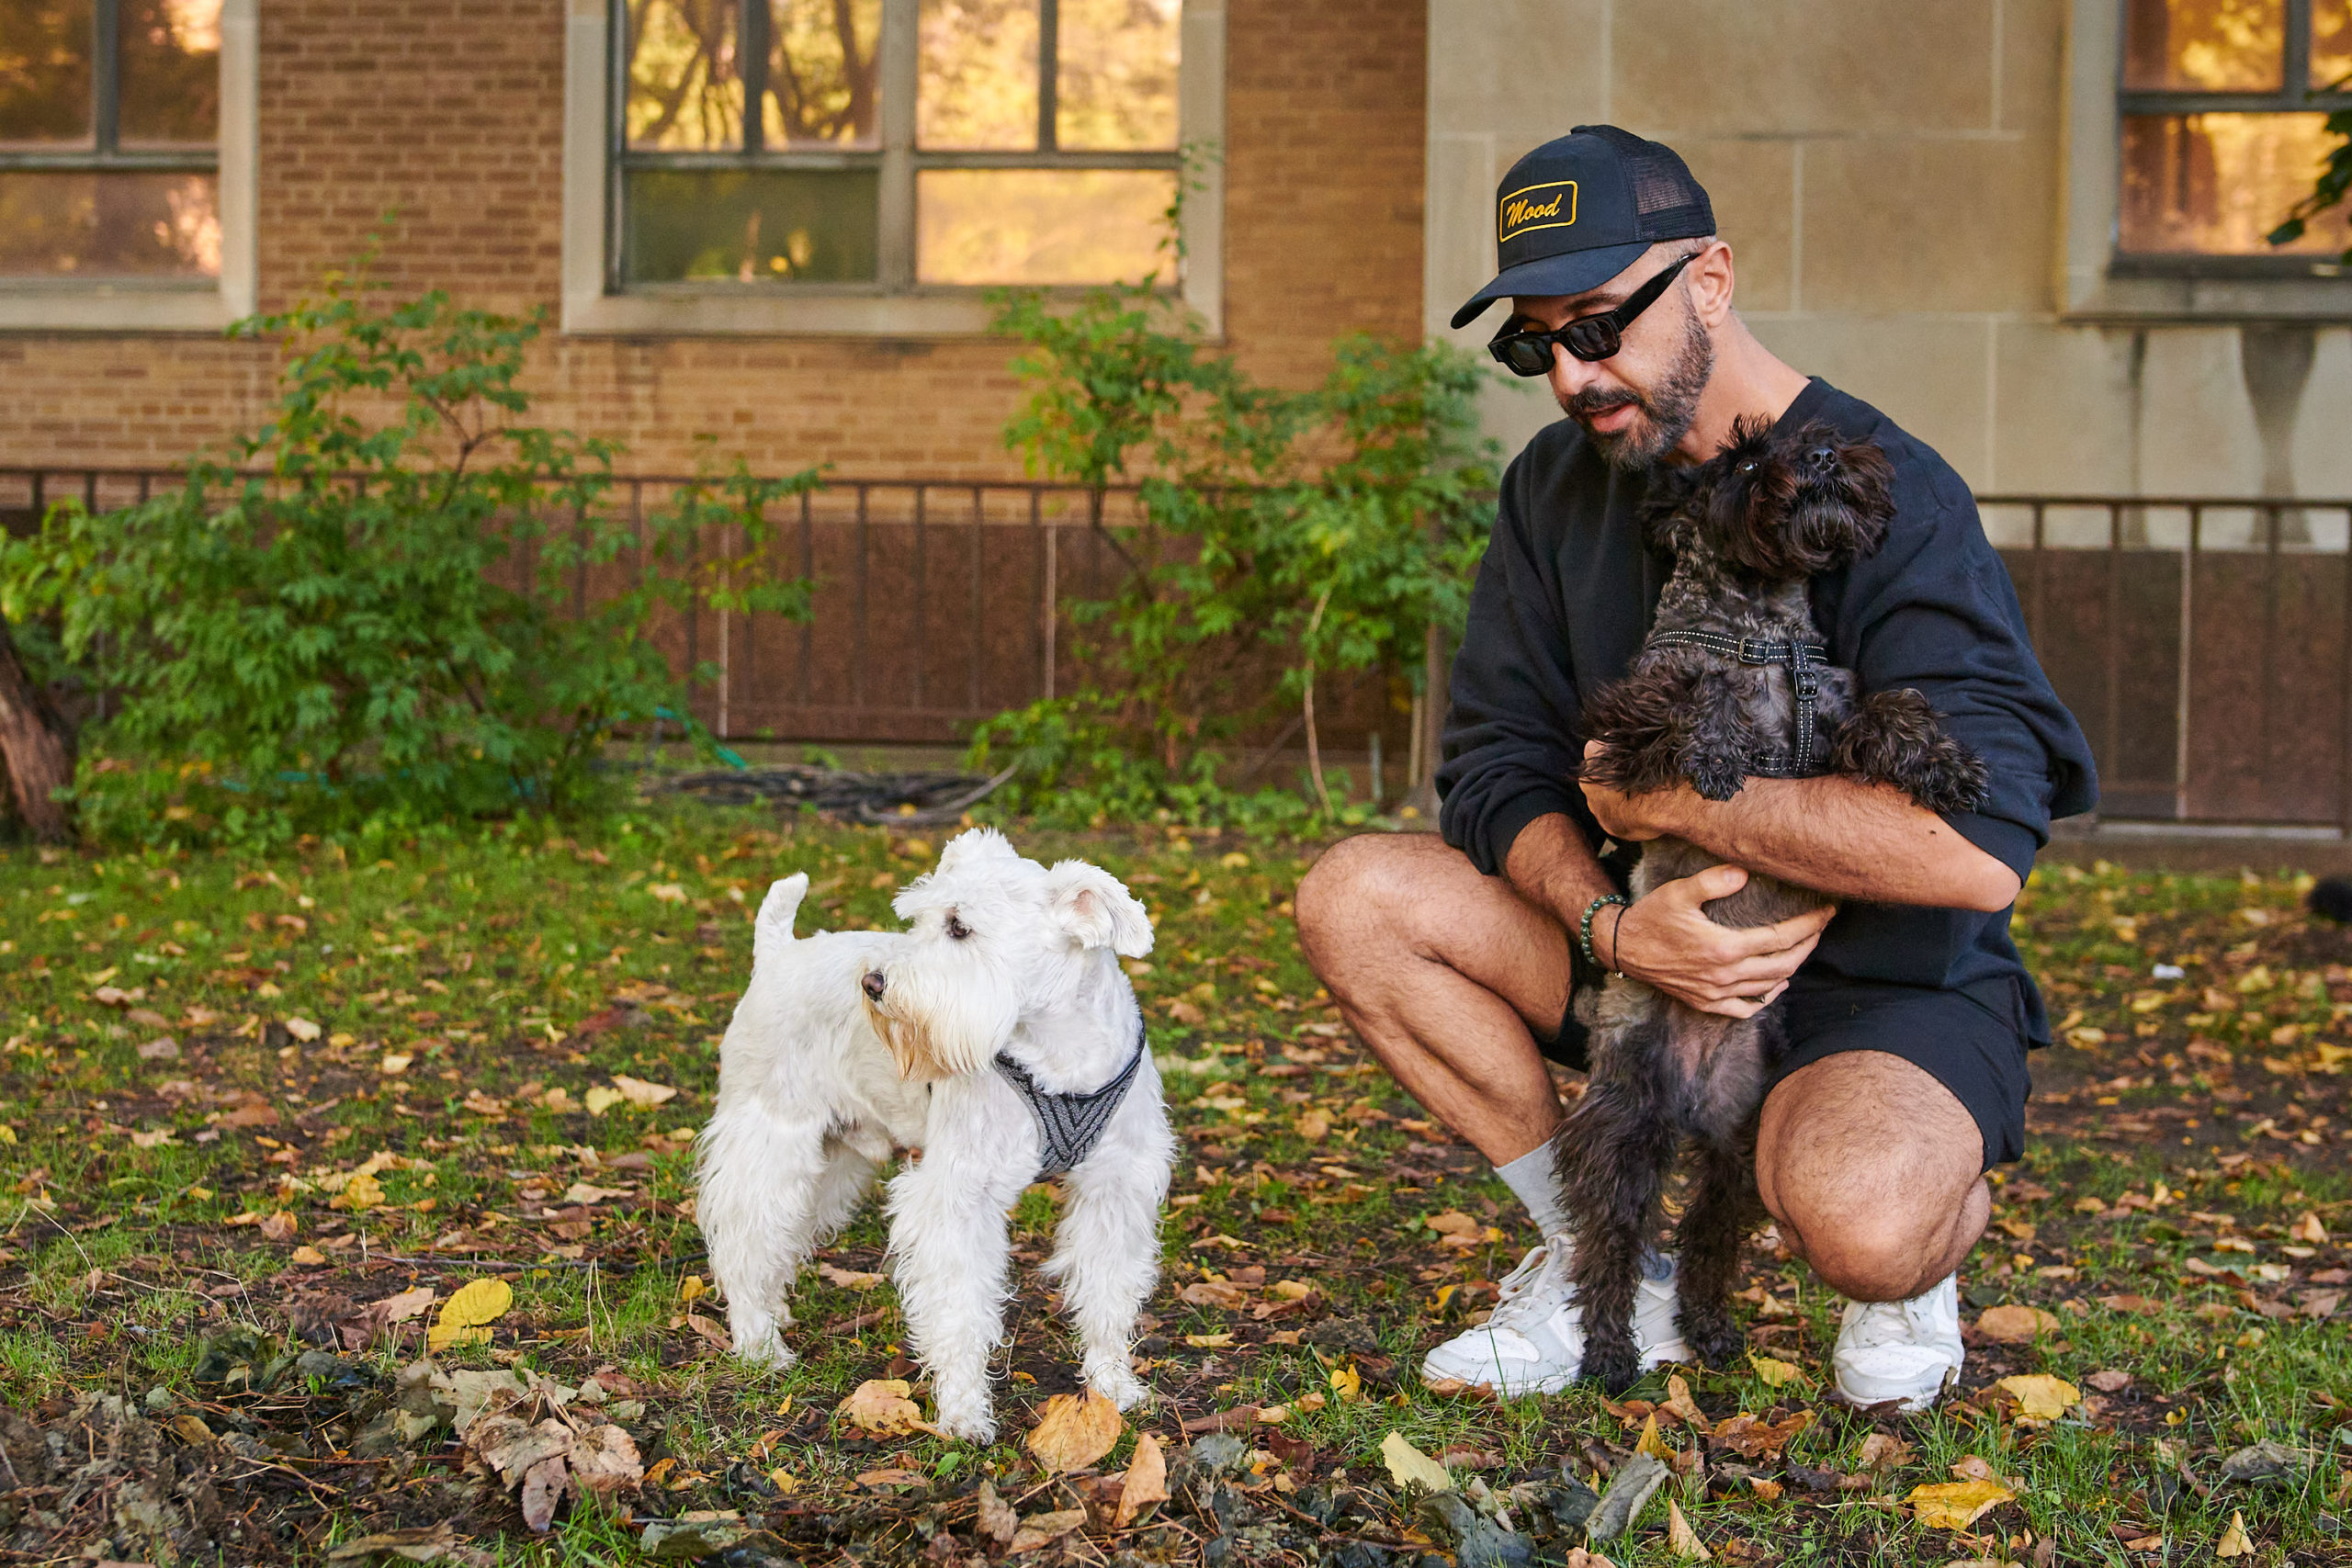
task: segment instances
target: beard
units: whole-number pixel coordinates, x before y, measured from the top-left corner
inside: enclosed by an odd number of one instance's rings
[[[1712,339],[1694,314],[1685,314],[1685,336],[1673,362],[1655,385],[1644,390],[1592,389],[1563,400],[1563,411],[1584,425],[1586,435],[1607,464],[1623,471],[1648,468],[1677,446],[1694,423],[1700,399],[1712,375],[1715,357]],[[1605,434],[1592,429],[1589,421],[1628,404],[1638,410],[1635,419],[1622,431]]]

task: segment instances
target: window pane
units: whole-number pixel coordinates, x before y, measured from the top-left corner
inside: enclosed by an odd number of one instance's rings
[[[1160,246],[1166,230],[1165,214],[1174,200],[1176,175],[1168,170],[929,170],[918,175],[918,276],[921,282],[937,284],[1084,284],[1138,279],[1156,267],[1168,272]]]
[[[2281,86],[2283,75],[2283,0],[2129,0],[2125,87],[2153,90],[2271,90]]]
[[[736,281],[744,283],[871,281],[876,276],[877,171],[842,170],[632,171],[627,177],[626,275],[630,282]]]
[[[1037,0],[921,0],[919,41],[918,142],[925,148],[1024,151],[1037,147]]]
[[[0,0],[0,146],[33,146],[63,143],[93,144],[91,49],[94,32],[90,0]]]
[[[2313,0],[2310,85],[2320,88],[2332,87],[2352,75],[2352,0]]]
[[[216,145],[218,137],[220,0],[119,0],[119,141],[125,146]]]
[[[2123,122],[2123,183],[2120,246],[2126,253],[2187,253],[2211,254],[2334,254],[2350,243],[2341,209],[2314,222],[2301,241],[2291,246],[2269,247],[2263,239],[2312,188],[2325,153],[2335,140],[2324,132],[2324,115],[2215,113],[2186,116],[2126,116]]]
[[[215,176],[209,174],[77,172],[0,173],[0,275],[20,276],[217,278],[221,259]]]
[[[810,142],[870,146],[877,143],[876,53],[880,28],[881,0],[769,0],[772,40],[763,122],[764,141],[771,147]]]
[[[741,145],[742,88],[736,51],[741,0],[629,0],[628,85],[626,111],[628,145],[633,149],[692,151],[734,148]]]
[[[1057,138],[1062,148],[1097,150],[1173,150],[1178,143],[1177,80],[1181,44],[1181,0],[1060,0],[1057,14]]]

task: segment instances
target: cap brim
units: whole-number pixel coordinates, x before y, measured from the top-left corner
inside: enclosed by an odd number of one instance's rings
[[[1456,331],[1468,325],[1497,299],[1517,297],[1551,297],[1578,294],[1600,286],[1629,267],[1651,248],[1652,241],[1637,241],[1627,243],[1564,253],[1530,261],[1506,269],[1453,314],[1452,325]]]

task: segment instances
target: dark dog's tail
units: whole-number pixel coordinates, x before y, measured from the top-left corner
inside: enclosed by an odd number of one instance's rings
[[[2319,880],[2307,894],[2306,904],[2312,913],[2339,924],[2352,923],[2352,878],[2332,876]]]

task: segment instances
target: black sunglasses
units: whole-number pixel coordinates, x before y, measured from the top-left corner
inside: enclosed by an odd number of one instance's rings
[[[1623,332],[1654,302],[1679,271],[1701,252],[1682,256],[1660,271],[1613,310],[1575,319],[1556,330],[1509,333],[1497,336],[1487,344],[1494,358],[1521,378],[1547,375],[1554,364],[1553,344],[1560,344],[1579,361],[1595,362],[1611,357],[1621,350]]]

